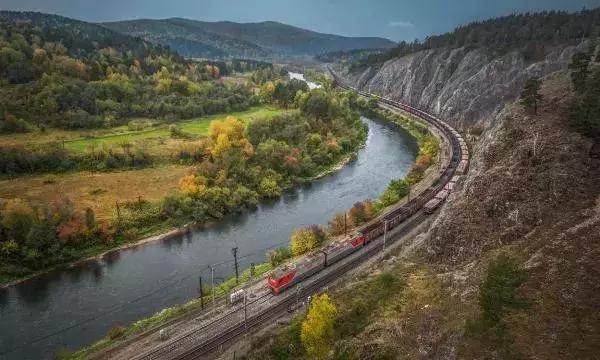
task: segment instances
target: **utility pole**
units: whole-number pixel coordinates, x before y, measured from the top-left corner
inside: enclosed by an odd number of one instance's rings
[[[215,289],[216,291],[214,284],[214,267],[213,265],[209,265],[211,272],[211,282],[212,296],[212,300],[213,306],[215,303]]]
[[[233,249],[232,247],[232,253],[234,257],[234,261],[236,280],[236,286],[239,282],[238,266],[237,255],[238,247],[234,247]]]
[[[385,251],[386,242],[387,232],[387,220],[384,220],[384,230],[383,245],[383,249],[381,250]]]
[[[247,333],[247,295],[245,291],[244,293],[244,333],[245,337]]]
[[[300,294],[301,286],[299,282],[296,288],[296,310],[299,309],[299,304]]]
[[[347,236],[347,214],[348,213],[344,212],[344,235]]]
[[[202,310],[204,307],[203,293],[202,282],[202,276],[199,276],[199,293],[201,305]]]

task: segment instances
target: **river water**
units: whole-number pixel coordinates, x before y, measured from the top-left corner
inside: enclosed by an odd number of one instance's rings
[[[227,261],[215,269],[215,278],[220,279],[233,275],[231,248],[238,247],[241,268],[247,268],[250,264],[264,261],[266,249],[286,244],[292,230],[302,226],[318,223],[324,224],[335,213],[351,207],[354,202],[368,198],[374,198],[383,191],[391,180],[405,175],[414,161],[418,149],[415,141],[405,132],[390,124],[363,118],[370,128],[366,145],[359,153],[357,159],[336,172],[285,194],[278,200],[260,205],[257,210],[227,218],[208,228],[173,240],[156,242],[125,250],[98,261],[91,261],[73,268],[49,273],[0,291],[0,359],[31,359],[50,358],[61,348],[77,349],[94,341],[106,334],[114,326],[125,325],[170,306],[185,302],[197,295],[198,278],[201,274],[205,281],[210,281],[209,265]]]
[[[308,81],[306,80],[304,74],[300,73],[290,72],[288,72],[290,79],[294,79],[301,80],[307,83],[308,86],[311,90],[316,88],[320,88],[322,86],[318,84],[310,81]]]

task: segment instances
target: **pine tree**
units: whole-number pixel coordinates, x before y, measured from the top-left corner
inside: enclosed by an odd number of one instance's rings
[[[573,55],[571,64],[569,64],[569,69],[571,69],[571,79],[574,87],[576,91],[580,93],[584,90],[589,73],[590,54],[586,53],[577,53]]]
[[[527,80],[521,93],[521,103],[525,109],[529,110],[533,110],[533,113],[537,115],[538,106],[542,99],[542,96],[539,91],[541,87],[542,81],[535,77]]]

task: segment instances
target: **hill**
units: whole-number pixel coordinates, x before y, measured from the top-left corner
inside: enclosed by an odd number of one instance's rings
[[[320,33],[272,21],[256,23],[214,22],[207,22],[176,18],[159,20],[136,20],[102,23],[104,27],[129,35],[137,36],[156,43],[168,46],[187,57],[239,57],[256,58],[315,55],[328,52],[368,48],[390,48],[396,44],[388,39],[373,37],[349,37]]]
[[[59,16],[39,13],[1,11],[0,19],[0,132],[12,133],[44,130],[46,126],[66,129],[85,128],[105,128],[126,124],[132,117],[167,118],[173,120],[248,108],[250,93],[242,87],[229,87],[217,80],[226,72],[227,64],[190,61],[163,46],[113,31],[102,26]],[[269,66],[265,63],[243,62],[246,69]],[[243,66],[232,60],[230,66]]]
[[[547,11],[536,13],[515,14],[459,26],[454,31],[439,35],[428,36],[422,41],[416,40],[411,43],[402,41],[395,47],[384,53],[374,54],[356,61],[350,68],[354,71],[363,70],[370,66],[379,67],[389,60],[425,50],[438,49],[471,49],[475,48],[485,49],[487,53],[497,57],[513,50],[518,50],[522,52],[526,60],[538,60],[544,55],[545,49],[554,45],[567,43],[576,44],[584,38],[592,38],[600,35],[600,8],[572,13],[561,11]]]

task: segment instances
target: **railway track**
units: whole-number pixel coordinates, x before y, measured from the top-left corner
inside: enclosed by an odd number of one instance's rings
[[[383,237],[379,236],[364,246],[362,250],[354,252],[345,259],[331,265],[320,272],[298,284],[295,291],[291,289],[278,296],[273,295],[269,292],[260,295],[245,304],[245,307],[238,305],[217,318],[191,331],[172,339],[168,342],[160,345],[134,358],[138,360],[171,359],[195,359],[213,353],[249,331],[271,321],[308,296],[313,294],[372,257],[383,249]],[[459,141],[457,137],[447,133],[439,120],[432,116],[418,109],[391,100],[378,97],[380,102],[401,110],[409,112],[441,130],[448,139],[452,148],[451,155]],[[391,244],[397,241],[424,221],[427,216],[421,208],[387,234],[387,242]],[[339,87],[355,91],[364,96],[371,95],[341,83],[333,71],[329,69],[337,83]],[[440,177],[435,188],[440,189],[449,181],[450,177]],[[449,175],[455,174],[453,169]],[[448,170],[453,166],[448,165]]]
[[[372,257],[376,254],[382,251],[382,240],[381,238],[368,244],[366,250],[356,253],[357,256],[349,261],[342,263],[339,267],[304,287],[294,296],[289,296],[272,308],[264,311],[248,319],[246,324],[240,324],[229,329],[220,336],[210,340],[173,358],[179,360],[191,360],[211,353],[217,350],[222,346],[242,335],[249,330],[259,326],[276,317],[280,314],[287,311],[299,298],[302,299],[317,292],[325,286],[340,278],[340,276],[348,272]],[[392,237],[388,240],[390,244],[396,241],[409,232],[417,225],[421,223],[427,217],[424,213],[419,213],[412,218],[394,233]]]

